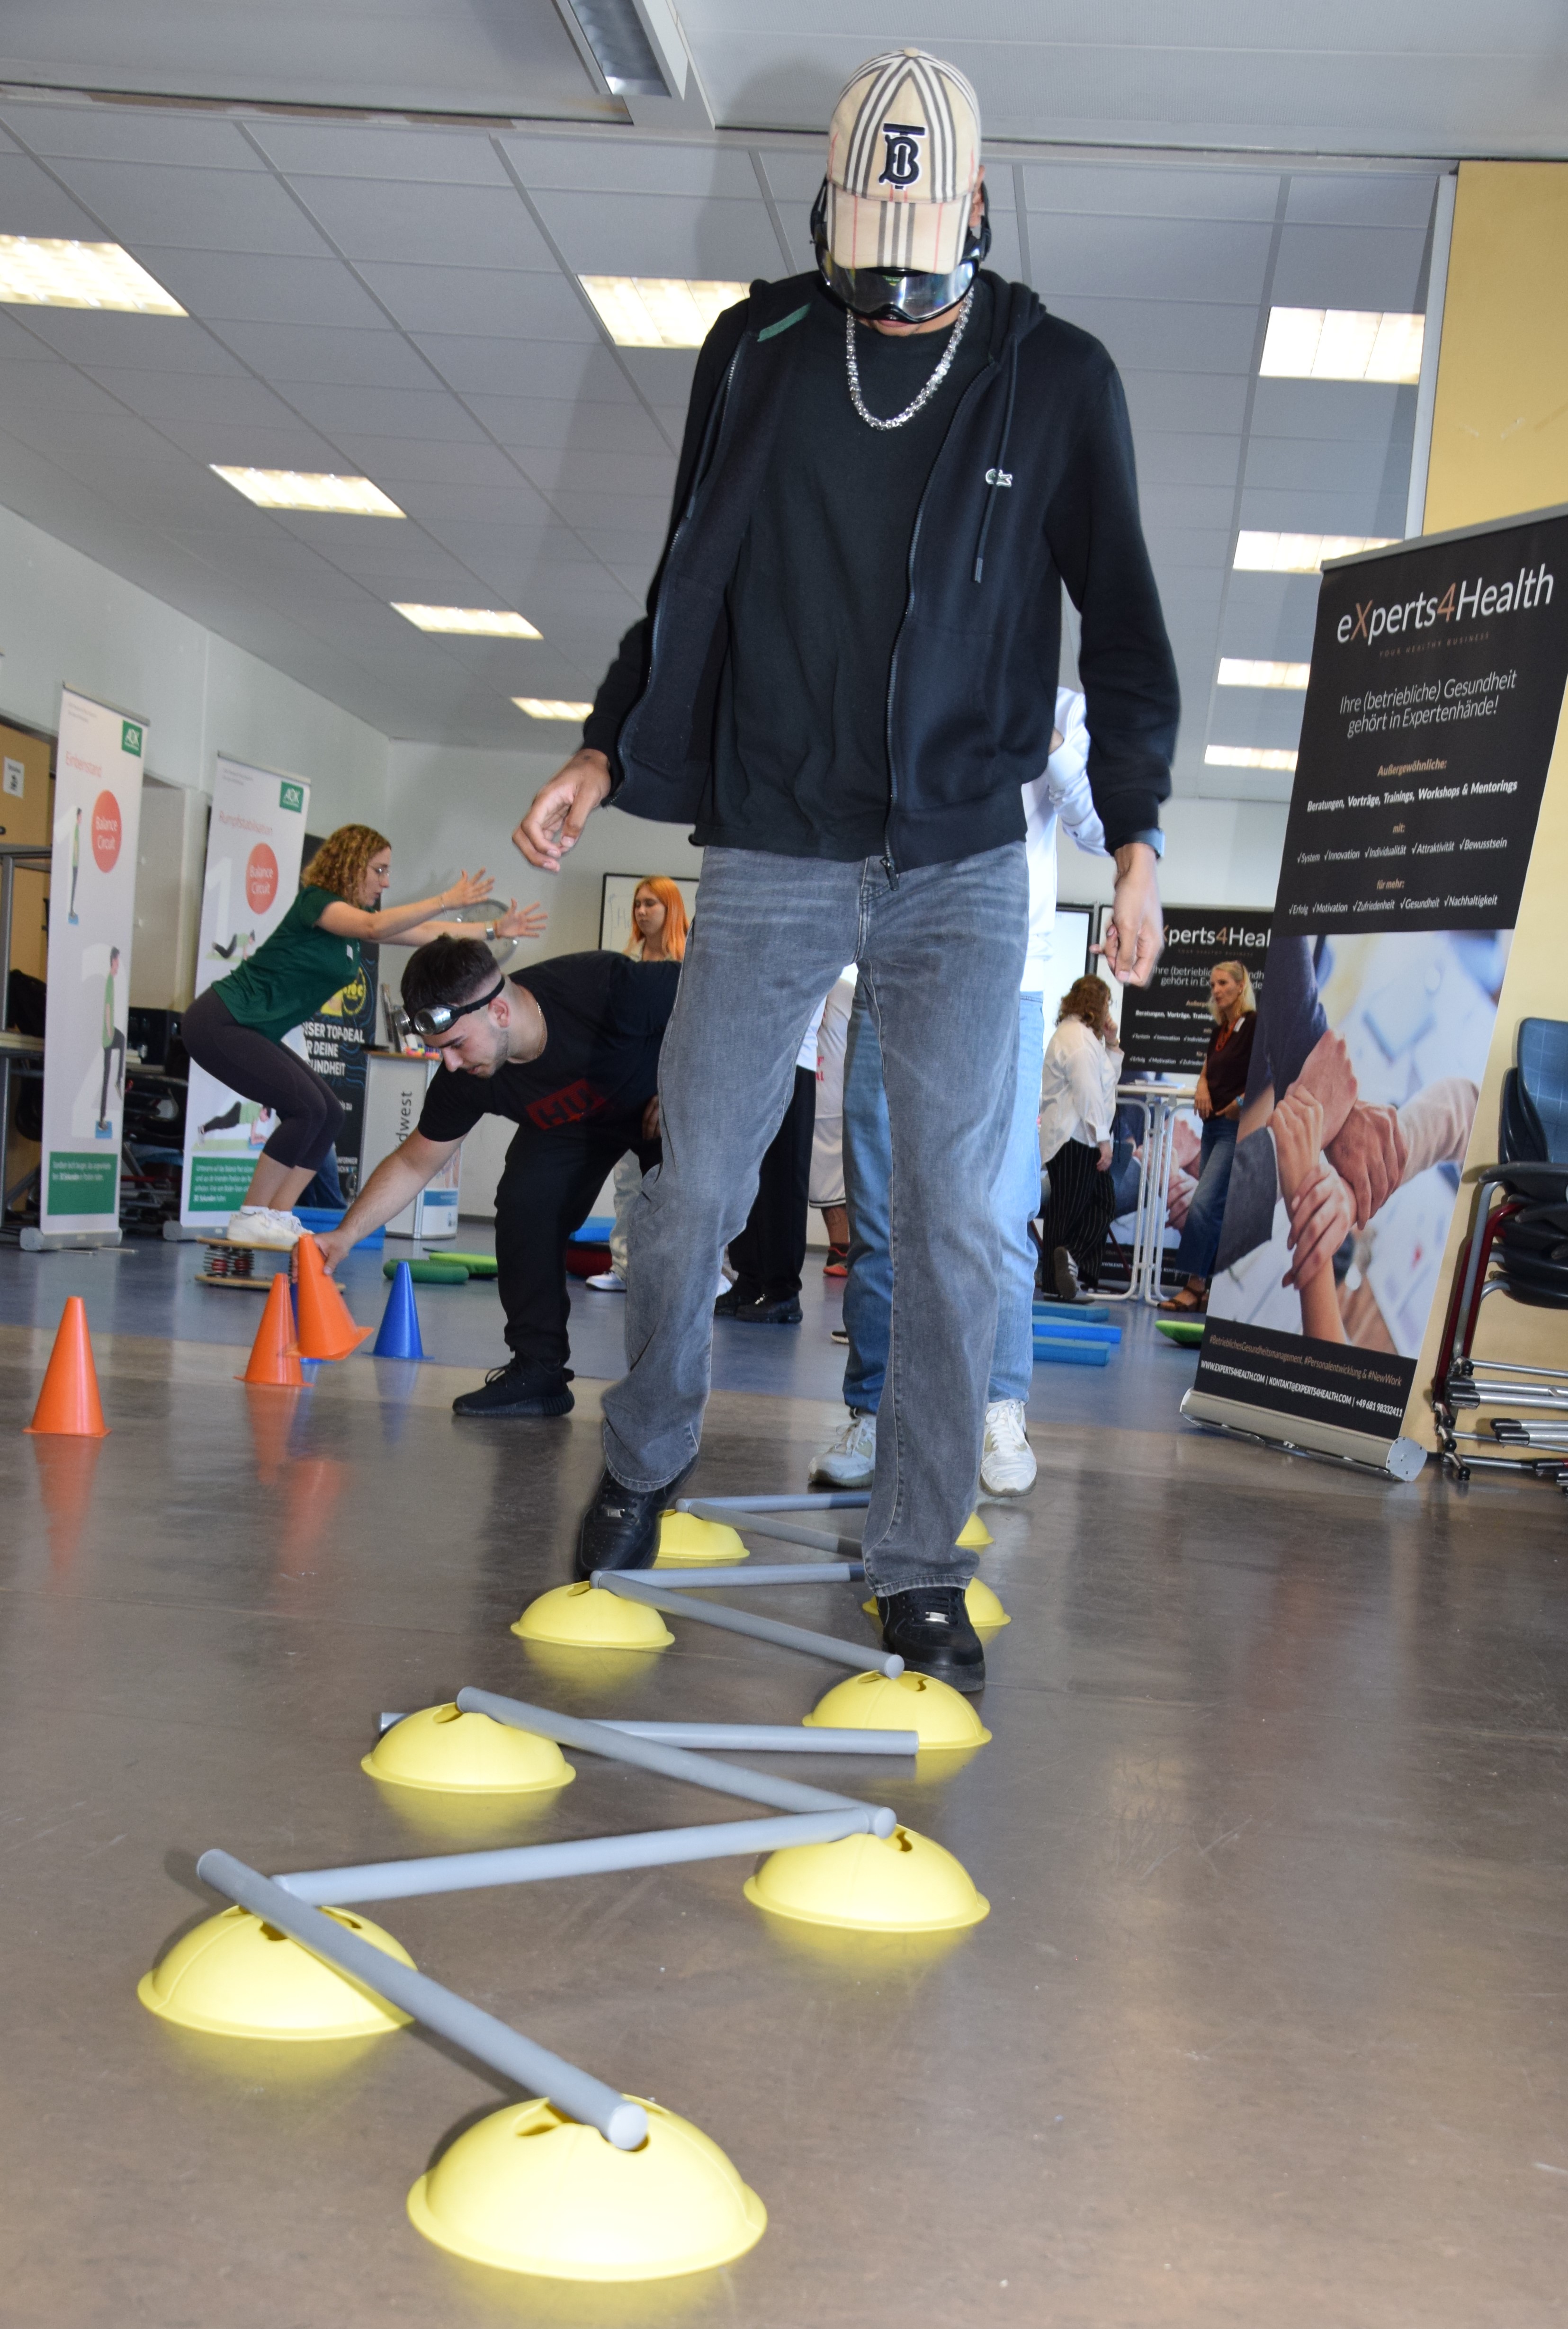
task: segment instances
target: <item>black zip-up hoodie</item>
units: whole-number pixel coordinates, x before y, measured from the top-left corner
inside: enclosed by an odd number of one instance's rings
[[[959,400],[920,505],[910,552],[908,602],[891,666],[887,722],[892,792],[886,853],[895,870],[962,858],[1024,837],[1020,787],[1041,775],[1050,752],[1058,671],[1062,584],[1082,615],[1079,669],[1088,702],[1091,784],[1110,848],[1158,824],[1180,707],[1176,672],[1139,520],[1130,429],[1119,379],[1105,349],[1090,335],[1049,315],[1031,289],[991,276],[993,329],[986,363]],[[792,382],[794,335],[817,285],[809,275],[752,286],[749,297],[718,318],[698,358],[677,475],[671,528],[643,618],[626,633],[584,728],[584,741],[610,759],[615,805],[650,820],[694,821],[710,793],[717,685],[727,647],[725,598]]]

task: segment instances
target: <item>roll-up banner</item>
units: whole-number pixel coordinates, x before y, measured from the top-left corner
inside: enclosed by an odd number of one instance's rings
[[[1269,910],[1172,906],[1165,908],[1165,942],[1159,960],[1148,987],[1115,987],[1125,1080],[1141,1080],[1158,1075],[1195,1079],[1203,1067],[1214,1024],[1210,1011],[1210,973],[1221,960],[1242,960],[1261,998],[1265,980],[1265,962],[1273,917]],[[1101,945],[1112,909],[1098,908],[1095,944]]]
[[[309,797],[308,782],[218,756],[208,841],[194,991],[197,995],[238,967],[272,934],[298,893]],[[277,1125],[271,1113],[237,1095],[193,1061],[189,1075],[180,1221],[183,1228],[219,1231],[244,1199],[262,1146]]]
[[[120,1147],[140,803],[146,722],[66,688],[61,694],[51,863],[40,1227],[22,1233],[26,1245],[118,1243]]]
[[[1412,1476],[1424,1452],[1401,1432],[1467,1156],[1494,1150],[1496,1127],[1476,1125],[1477,1104],[1568,677],[1568,514],[1556,512],[1418,541],[1326,567],[1263,992],[1195,1383],[1182,1406],[1194,1418]]]

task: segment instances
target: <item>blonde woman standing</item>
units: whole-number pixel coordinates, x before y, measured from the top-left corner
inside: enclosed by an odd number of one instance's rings
[[[1176,1268],[1187,1273],[1185,1285],[1159,1306],[1166,1312],[1188,1314],[1204,1310],[1217,1249],[1256,1025],[1256,1003],[1249,974],[1241,960],[1228,960],[1211,970],[1209,1008],[1214,1025],[1195,1102],[1203,1127],[1198,1174],[1176,1255]]]
[[[675,880],[657,875],[640,881],[634,894],[631,910],[632,933],[623,952],[644,964],[684,961],[690,927],[684,897]],[[620,1159],[612,1176],[613,1220],[609,1241],[611,1268],[585,1280],[590,1290],[607,1293],[624,1293],[627,1280],[630,1210],[643,1178],[643,1163],[636,1151],[628,1151]],[[654,1132],[649,1137],[656,1137],[656,1098],[653,1105]]]
[[[486,873],[463,874],[441,894],[400,906],[380,905],[390,882],[391,843],[374,829],[356,823],[335,829],[304,869],[298,893],[270,938],[234,971],[209,986],[182,1016],[181,1033],[190,1057],[238,1096],[272,1109],[279,1120],[256,1164],[245,1201],[229,1222],[229,1237],[249,1244],[291,1248],[302,1229],[290,1209],[331,1149],[343,1122],[343,1107],[328,1085],[281,1041],[354,979],[360,970],[360,944],[390,942],[418,948],[437,936],[474,937],[473,925],[440,919],[446,910],[486,900],[494,884]],[[486,937],[537,936],[547,919],[540,907],[518,910],[515,901],[486,931]]]

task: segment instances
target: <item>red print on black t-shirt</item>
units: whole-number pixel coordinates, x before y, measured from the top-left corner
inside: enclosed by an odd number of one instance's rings
[[[580,1079],[559,1090],[531,1102],[526,1108],[527,1117],[540,1129],[555,1129],[586,1120],[603,1111],[608,1103],[603,1094],[585,1079]]]

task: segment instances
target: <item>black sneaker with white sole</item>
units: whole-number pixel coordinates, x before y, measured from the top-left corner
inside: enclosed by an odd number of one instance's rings
[[[968,1614],[963,1587],[921,1587],[875,1598],[886,1649],[902,1656],[906,1669],[940,1680],[962,1693],[976,1694],[985,1687],[985,1652]]]
[[[515,1358],[505,1365],[491,1371],[483,1386],[458,1397],[453,1402],[453,1412],[458,1416],[486,1418],[528,1417],[557,1417],[571,1411],[575,1401],[569,1387],[572,1372],[535,1360]]]

